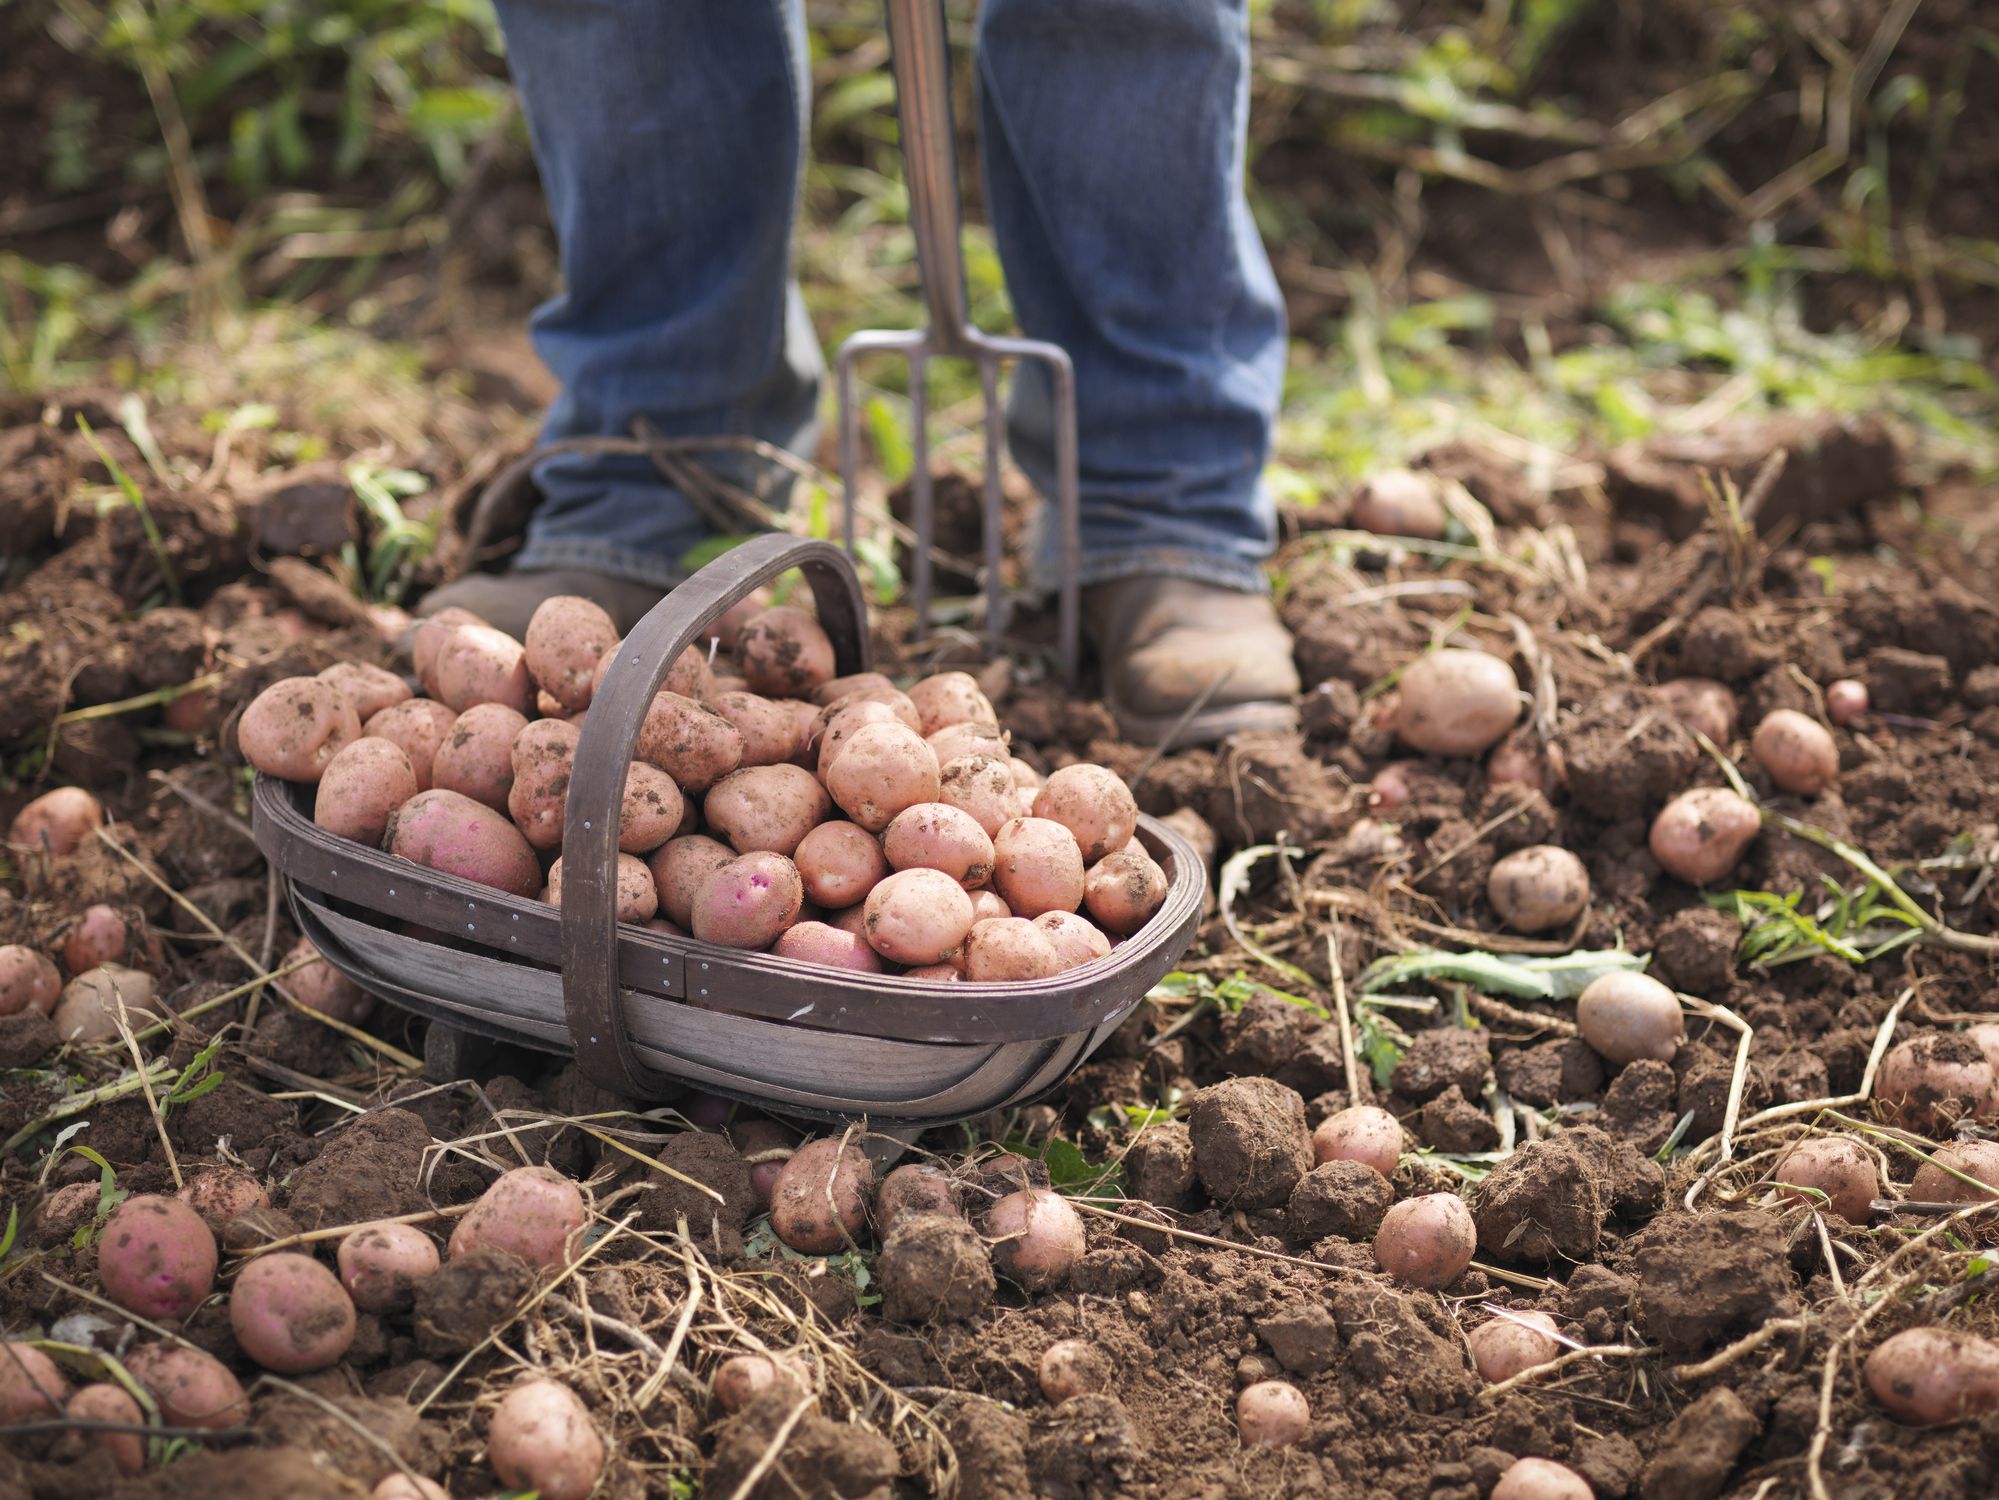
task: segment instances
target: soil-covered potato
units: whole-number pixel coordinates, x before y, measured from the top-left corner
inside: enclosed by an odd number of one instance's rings
[[[137,1404],[123,1388],[115,1384],[99,1382],[82,1387],[65,1405],[65,1414],[73,1421],[84,1423],[121,1424],[130,1428],[144,1427],[144,1417]],[[103,1449],[121,1474],[129,1477],[141,1473],[145,1465],[145,1440],[138,1431],[101,1430],[84,1432],[85,1441]]]
[[[1826,1208],[1854,1224],[1865,1224],[1873,1215],[1872,1203],[1881,1193],[1878,1170],[1872,1156],[1855,1141],[1842,1136],[1815,1136],[1789,1147],[1779,1158],[1771,1174],[1781,1196]]]
[[[994,838],[995,860],[993,883],[1015,916],[1033,918],[1050,911],[1077,911],[1085,895],[1085,866],[1076,840],[1065,826],[1046,819],[1020,816],[1003,825]]]
[[[963,968],[966,980],[977,982],[1021,982],[1051,977],[1067,967],[1047,936],[1033,921],[1015,916],[975,921],[966,940]]]
[[[1087,1249],[1081,1218],[1069,1201],[1048,1188],[1029,1188],[1007,1194],[995,1201],[983,1220],[983,1231],[992,1247],[993,1264],[1001,1274],[1032,1292],[1060,1286]]]
[[[675,835],[687,811],[680,790],[666,773],[644,761],[629,762],[621,800],[619,848],[624,854],[648,855]]]
[[[423,866],[525,897],[538,895],[543,879],[533,849],[518,827],[505,816],[458,793],[433,789],[408,800],[391,818],[384,840],[389,852]]]
[[[902,1217],[917,1214],[942,1214],[956,1216],[960,1214],[958,1195],[950,1174],[937,1166],[927,1163],[908,1163],[892,1169],[880,1184],[875,1197],[874,1220],[878,1232],[885,1236]]]
[[[535,1267],[560,1267],[579,1248],[577,1239],[586,1217],[584,1200],[576,1183],[546,1165],[510,1169],[487,1188],[468,1214],[458,1220],[449,1238],[447,1253],[453,1260],[483,1250],[503,1251]]]
[[[291,781],[313,785],[320,780],[337,751],[361,735],[361,723],[347,697],[331,684],[313,676],[280,679],[257,696],[244,710],[237,724],[237,745],[245,759],[259,771]],[[21,842],[10,834],[10,843]]]
[[[377,713],[412,698],[412,689],[403,678],[381,667],[362,662],[340,662],[326,668],[317,674],[320,681],[328,682],[346,698],[363,724]]]
[[[63,987],[61,976],[53,962],[39,951],[20,944],[0,945],[0,1016],[11,1015],[32,1009],[47,1015],[54,1009]]]
[[[513,747],[530,722],[519,712],[505,704],[490,703],[473,706],[457,717],[438,746],[431,764],[430,786],[454,791],[504,813],[514,781]]]
[[[336,1276],[311,1255],[291,1252],[275,1252],[252,1259],[238,1274],[229,1295],[229,1319],[239,1349],[262,1367],[284,1375],[307,1373],[329,1367],[345,1355],[356,1333],[356,1309]]]
[[[739,1412],[766,1391],[782,1383],[794,1390],[802,1388],[797,1372],[763,1354],[744,1354],[730,1357],[719,1366],[713,1379],[712,1387],[717,1404],[727,1413]]]
[[[444,642],[455,629],[462,625],[484,626],[488,623],[472,612],[458,607],[448,607],[419,620],[412,633],[410,646],[413,669],[428,693],[434,693],[436,660]]]
[[[804,747],[794,700],[772,700],[753,693],[736,691],[719,693],[707,705],[735,727],[742,741],[740,767],[748,768],[786,764],[794,761]],[[809,705],[804,705],[808,713],[814,712]]]
[[[365,722],[361,732],[370,737],[384,738],[399,746],[409,758],[420,791],[432,789],[435,758],[459,716],[441,703],[426,698],[407,700],[380,711]]]
[[[1709,678],[1684,677],[1663,682],[1655,691],[1659,700],[1676,720],[1690,729],[1698,730],[1719,748],[1726,750],[1735,735],[1739,706],[1734,692],[1724,684]]]
[[[958,882],[940,871],[912,869],[889,875],[875,886],[865,901],[865,936],[876,952],[890,961],[915,966],[945,962],[963,946],[973,926],[972,902]]]
[[[642,923],[652,918],[658,910],[658,894],[651,872],[645,862],[633,855],[620,852],[616,856],[616,868],[613,902],[616,919],[621,922]],[[544,897],[550,904],[559,908],[562,904],[562,860],[559,856],[549,867]]]
[[[1562,1347],[1553,1335],[1559,1331],[1553,1318],[1545,1312],[1530,1310],[1506,1316],[1495,1316],[1469,1334],[1468,1341],[1478,1374],[1489,1383],[1498,1383],[1557,1358]]]
[[[1999,1409],[1999,1345],[1960,1329],[1924,1326],[1904,1330],[1882,1342],[1867,1358],[1864,1369],[1866,1382],[1875,1399],[1898,1421],[1913,1426],[1932,1426]]]
[[[160,1343],[141,1346],[123,1359],[126,1368],[153,1396],[164,1422],[177,1426],[217,1429],[232,1427],[248,1419],[250,1407],[240,1384],[226,1366],[202,1350],[173,1344]]]
[[[1110,939],[1085,918],[1069,912],[1052,911],[1033,918],[1033,925],[1040,929],[1051,945],[1064,970],[1071,969],[1107,956],[1112,951]]]
[[[688,797],[700,795],[743,762],[743,735],[724,717],[689,697],[663,689],[654,699],[642,723],[637,742],[636,757],[665,771]]]
[[[769,947],[798,917],[805,896],[796,866],[785,856],[764,850],[742,855],[710,872],[698,885],[691,910],[690,929],[697,939],[735,948],[760,950]]]
[[[899,724],[907,728],[892,706],[869,696],[853,695],[821,711],[816,717],[808,739],[807,749],[816,772],[823,782],[835,761],[849,742],[862,728],[875,724]]]
[[[1137,827],[1138,808],[1130,790],[1115,773],[1099,765],[1079,763],[1056,770],[1037,790],[1031,815],[1061,824],[1073,835],[1086,865],[1094,865],[1113,852],[1122,850],[1131,842]]]
[[[531,618],[523,642],[523,657],[528,673],[537,687],[555,700],[563,712],[572,713],[588,707],[593,693],[598,663],[621,639],[612,617],[592,600],[574,596],[555,596],[542,601]]]
[[[477,703],[492,702],[504,704],[527,716],[535,711],[535,697],[521,644],[501,631],[478,625],[460,625],[449,632],[439,646],[432,670],[433,696],[455,711],[462,712]]]
[[[1654,857],[1665,871],[1693,885],[1716,883],[1731,874],[1762,828],[1759,810],[1732,790],[1720,787],[1700,787],[1681,794],[1667,803],[1652,824],[1648,843]]]
[[[1124,937],[1134,933],[1144,926],[1163,904],[1168,890],[1168,880],[1163,870],[1140,845],[1133,843],[1113,850],[1086,871],[1083,904],[1090,917],[1110,932]]]
[[[1381,535],[1437,540],[1444,536],[1449,516],[1438,494],[1438,481],[1434,476],[1402,468],[1389,468],[1372,473],[1354,492],[1350,518],[1352,526]]]
[[[773,955],[819,965],[865,973],[880,973],[885,966],[863,936],[816,921],[799,921],[780,934],[771,948]]]
[[[0,1342],[0,1425],[48,1419],[60,1413],[70,1385],[58,1367],[40,1350],[25,1342]]]
[[[992,877],[995,850],[991,839],[972,815],[941,801],[907,807],[886,825],[880,844],[889,864],[895,869],[932,868],[950,876],[969,890],[982,886]]]
[[[134,934],[124,915],[111,906],[99,902],[87,908],[64,936],[61,950],[64,967],[73,975],[107,963],[123,962],[132,950]]]
[[[829,910],[841,910],[858,905],[891,869],[879,840],[857,825],[843,821],[829,821],[809,830],[793,853],[808,899]]]
[[[513,1387],[494,1409],[487,1433],[487,1456],[495,1474],[511,1489],[533,1491],[542,1500],[584,1500],[596,1486],[605,1464],[605,1447],[582,1402],[569,1387],[551,1379],[532,1379]]]
[[[874,1189],[874,1171],[858,1141],[835,1136],[811,1141],[799,1147],[784,1164],[774,1185],[771,1218],[773,1230],[786,1245],[802,1254],[827,1255],[841,1250],[866,1228],[867,1206]]]
[[[176,1197],[189,1206],[212,1232],[218,1232],[231,1220],[245,1213],[269,1207],[269,1197],[262,1184],[254,1174],[242,1168],[224,1165],[204,1168],[191,1174]]]
[[[972,676],[962,671],[947,671],[921,679],[911,687],[907,696],[919,715],[919,731],[927,737],[954,725],[970,723],[998,727],[997,715],[991,702]]]
[[[836,759],[822,773],[827,791],[851,821],[872,833],[881,833],[896,816],[914,805],[937,802],[941,777],[938,756],[922,738],[900,723],[868,723],[856,731],[841,748]]]
[[[740,853],[765,851],[792,856],[806,836],[829,816],[833,804],[813,774],[791,764],[742,768],[722,778],[707,792],[702,809],[708,826]]]
[[[1237,1429],[1244,1446],[1289,1447],[1301,1442],[1310,1432],[1310,1408],[1306,1397],[1293,1385],[1278,1379],[1254,1382],[1239,1393],[1236,1408]]]
[[[713,872],[730,863],[739,856],[726,845],[703,835],[691,834],[672,839],[650,856],[647,863],[655,884],[660,912],[678,928],[691,930],[693,907],[702,882]]]
[[[111,1213],[99,1238],[98,1271],[104,1294],[129,1311],[154,1320],[185,1319],[213,1290],[218,1263],[218,1249],[213,1232],[191,1206],[174,1198],[145,1193],[124,1199]]]
[[[1961,1033],[1930,1033],[1918,1034],[1898,1042],[1883,1058],[1875,1082],[1875,1098],[1892,1119],[1905,1128],[1939,1137],[1947,1136],[1959,1118],[1992,1119],[1999,1111],[1999,1082],[1977,1041]]]
[[[764,610],[745,623],[737,640],[736,655],[751,690],[769,697],[792,698],[809,697],[818,687],[831,679],[835,670],[835,652],[829,637],[816,619],[807,611],[787,605]]]
[[[1671,988],[1645,974],[1620,972],[1600,976],[1586,987],[1576,1001],[1576,1021],[1585,1042],[1608,1061],[1620,1066],[1644,1058],[1670,1063],[1685,1036],[1684,1017],[1678,1000]]]
[[[507,797],[507,813],[532,847],[545,852],[561,847],[565,823],[566,800],[581,732],[574,724],[558,719],[544,719],[531,722],[515,738],[510,752],[514,778]]]
[[[1249,1210],[1275,1208],[1287,1202],[1296,1184],[1314,1164],[1314,1147],[1306,1126],[1303,1100],[1296,1091],[1267,1077],[1232,1077],[1195,1094],[1188,1120],[1196,1172],[1210,1195],[1222,1206]]]
[[[31,800],[12,818],[6,841],[10,848],[56,856],[68,856],[105,821],[102,805],[94,795],[80,787],[58,787]]]
[[[1581,860],[1569,850],[1553,845],[1537,845],[1514,851],[1495,862],[1487,878],[1487,897],[1503,922],[1517,932],[1532,934],[1567,927],[1575,922],[1588,904],[1590,893],[1589,873]]]
[[[1417,658],[1405,670],[1398,684],[1399,703],[1394,726],[1403,743],[1422,753],[1446,756],[1476,756],[1497,742],[1518,720],[1522,699],[1513,671],[1505,662],[1482,651],[1443,648]]]
[[[1751,754],[1780,788],[1805,796],[1815,796],[1838,778],[1839,754],[1829,730],[1809,716],[1790,709],[1775,709],[1762,720],[1751,738]]]
[[[145,972],[114,964],[100,966],[75,977],[64,987],[51,1018],[58,1035],[63,1041],[80,1042],[106,1041],[120,1036],[120,1017],[135,1031],[161,1019],[155,1012],[156,980]]]
[[[1006,822],[1019,815],[1019,788],[1007,760],[983,755],[970,755],[957,758],[942,766],[938,800],[968,814],[991,839]]]
[[[988,723],[966,722],[947,726],[924,738],[940,767],[964,756],[973,755],[995,758],[1010,755],[1007,735]]]
[[[1321,1122],[1311,1135],[1315,1163],[1345,1160],[1358,1162],[1371,1167],[1385,1178],[1393,1176],[1403,1150],[1403,1130],[1396,1117],[1378,1106],[1358,1105],[1337,1111]]]
[[[329,832],[367,845],[379,846],[394,810],[418,794],[416,778],[407,753],[389,739],[360,736],[341,748],[326,765],[315,794],[314,821]]]
[[[1999,1199],[1999,1142],[1974,1139],[1963,1140],[1944,1146],[1917,1170],[1911,1182],[1908,1196],[1916,1201],[1959,1203]],[[1986,1193],[1979,1184],[1993,1189]]]
[[[1084,1338],[1058,1339],[1044,1351],[1037,1368],[1037,1380],[1044,1398],[1054,1406],[1075,1396],[1102,1391],[1110,1387],[1114,1373],[1111,1361],[1099,1347]]]
[[[384,1313],[408,1306],[415,1281],[439,1269],[440,1255],[435,1241],[415,1225],[387,1222],[363,1225],[340,1239],[336,1256],[341,1282],[355,1306],[363,1312]]]

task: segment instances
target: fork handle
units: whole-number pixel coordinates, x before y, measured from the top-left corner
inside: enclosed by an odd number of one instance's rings
[[[967,298],[961,240],[961,209],[951,108],[948,40],[942,0],[885,0],[909,213],[935,354],[964,357],[970,353]]]

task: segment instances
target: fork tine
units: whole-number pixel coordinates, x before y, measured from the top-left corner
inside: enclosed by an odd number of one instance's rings
[[[912,439],[913,466],[911,490],[915,546],[912,591],[915,614],[913,638],[919,642],[928,639],[933,578],[932,551],[934,536],[933,490],[928,456],[927,409],[927,348],[917,348],[910,352],[910,392],[913,428]]]
[[[1003,497],[1001,477],[1006,457],[1005,429],[999,394],[1000,356],[995,352],[981,350],[977,356],[985,419],[983,522],[985,589],[985,637],[988,654],[996,659],[1000,652],[1002,631],[1007,622],[1002,570],[1003,542]]]
[[[858,415],[854,399],[855,362],[860,350],[852,341],[842,344],[836,359],[836,382],[838,413],[838,439],[843,508],[843,545],[850,559],[856,556],[858,510],[857,469],[858,461]]]

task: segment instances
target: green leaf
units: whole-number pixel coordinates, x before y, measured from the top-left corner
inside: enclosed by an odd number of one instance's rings
[[[889,486],[898,485],[908,479],[914,468],[914,450],[906,422],[893,411],[885,399],[877,395],[869,399],[865,408],[866,421],[879,465]]]
[[[684,553],[680,561],[683,568],[691,572],[698,570],[750,539],[747,535],[718,535],[708,537]]]

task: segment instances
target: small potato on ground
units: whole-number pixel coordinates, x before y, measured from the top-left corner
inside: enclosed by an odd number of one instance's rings
[[[240,1167],[223,1165],[200,1169],[192,1174],[176,1196],[193,1210],[212,1233],[217,1233],[231,1220],[251,1211],[270,1208],[268,1193],[255,1175]]]
[[[336,1257],[341,1282],[358,1310],[377,1314],[408,1306],[415,1281],[437,1270],[441,1260],[435,1241],[415,1225],[385,1222],[363,1225],[339,1240]]]
[[[1720,749],[1726,750],[1735,735],[1738,715],[1738,705],[1735,693],[1723,683],[1710,678],[1684,677],[1666,681],[1655,690],[1657,697],[1677,722],[1692,730],[1698,730]]]
[[[1081,1218],[1069,1202],[1051,1189],[1029,1188],[1000,1197],[988,1211],[981,1227],[991,1245],[995,1269],[1031,1292],[1060,1286],[1088,1248]]]
[[[1776,709],[1761,721],[1751,739],[1751,754],[1780,788],[1805,796],[1815,796],[1838,778],[1839,754],[1829,731],[1815,719],[1791,709]]]
[[[1313,1132],[1312,1142],[1316,1164],[1338,1160],[1355,1161],[1371,1167],[1385,1178],[1392,1177],[1403,1150],[1403,1130],[1395,1116],[1378,1106],[1360,1105],[1341,1110],[1323,1120]]]
[[[575,1182],[547,1166],[531,1166],[511,1169],[490,1185],[468,1213],[458,1221],[448,1241],[447,1254],[454,1259],[481,1249],[501,1250],[537,1267],[558,1267],[567,1262],[574,1242],[586,1219],[584,1200]]]
[[[1647,840],[1653,856],[1666,872],[1691,884],[1704,885],[1718,881],[1732,873],[1762,828],[1759,809],[1728,788],[1710,786],[1692,789],[1670,800],[1655,818]]]
[[[1078,1395],[1097,1393],[1110,1389],[1113,1372],[1110,1360],[1097,1345],[1080,1338],[1058,1339],[1043,1352],[1037,1368],[1038,1384],[1045,1399],[1054,1405]]]
[[[137,1404],[122,1387],[109,1383],[96,1383],[85,1386],[69,1399],[64,1412],[76,1422],[122,1424],[136,1428],[145,1426],[144,1418]],[[127,1477],[142,1473],[145,1463],[145,1439],[139,1432],[91,1431],[84,1434],[86,1441],[108,1453],[119,1472]]]
[[[1672,989],[1647,975],[1633,972],[1617,972],[1594,979],[1576,1000],[1576,1021],[1584,1041],[1603,1058],[1620,1066],[1643,1058],[1671,1062],[1685,1036],[1685,1023],[1680,1004]]]
[[[584,1500],[596,1486],[605,1464],[605,1447],[580,1399],[565,1385],[550,1379],[531,1379],[512,1388],[493,1411],[487,1434],[487,1457],[495,1474],[511,1489],[536,1491],[540,1500]]]
[[[1560,1463],[1536,1456],[1517,1458],[1501,1476],[1488,1500],[1595,1500],[1592,1488],[1580,1475]]]
[[[1237,1397],[1236,1414],[1238,1431],[1244,1446],[1290,1447],[1300,1442],[1309,1434],[1311,1420],[1308,1399],[1293,1385],[1285,1381],[1267,1380],[1248,1385]]]
[[[1850,725],[1867,716],[1871,705],[1870,694],[1866,684],[1851,678],[1833,681],[1825,690],[1826,713],[1834,725],[1844,727]]]
[[[73,978],[63,990],[51,1018],[59,1037],[66,1041],[89,1042],[118,1038],[121,1009],[126,1022],[136,1030],[159,1019],[151,1010],[158,987],[151,974],[114,964],[100,966]]]
[[[375,1007],[373,997],[322,957],[309,939],[301,938],[286,954],[279,967],[288,968],[300,965],[282,981],[293,998],[308,1008],[352,1024],[366,1020]]]
[[[1429,1289],[1440,1288],[1455,1280],[1469,1265],[1476,1249],[1476,1231],[1471,1212],[1460,1197],[1451,1193],[1434,1193],[1406,1199],[1390,1207],[1375,1235],[1374,1247],[1377,1263],[1398,1280]]]
[[[0,1425],[51,1418],[59,1413],[69,1388],[67,1379],[48,1356],[28,1343],[10,1341],[0,1345]]]
[[[938,1213],[956,1216],[961,1214],[957,1194],[950,1174],[939,1167],[926,1163],[908,1163],[892,1169],[883,1180],[875,1196],[874,1220],[878,1233],[885,1236],[901,1217],[918,1213]]]
[[[1551,1362],[1562,1350],[1554,1335],[1558,1330],[1554,1319],[1547,1313],[1531,1310],[1506,1316],[1496,1315],[1470,1333],[1468,1341],[1479,1376],[1489,1383],[1499,1383],[1532,1368]]]
[[[99,1278],[105,1296],[127,1310],[155,1320],[176,1320],[186,1318],[213,1290],[219,1258],[214,1234],[192,1207],[176,1199],[151,1193],[125,1198],[106,1220],[99,1242]]]
[[[94,795],[80,787],[58,787],[31,800],[12,818],[7,835],[7,846],[20,850],[32,850],[59,857],[69,855],[105,821],[102,806]]]
[[[0,945],[0,1017],[33,1009],[49,1015],[62,992],[63,981],[54,963],[37,950],[18,944]]]
[[[781,1384],[802,1391],[803,1387],[795,1370],[767,1356],[759,1354],[739,1354],[726,1359],[717,1370],[712,1383],[715,1400],[724,1412],[732,1414],[742,1409],[766,1391]]]
[[[64,967],[73,975],[104,964],[126,961],[131,945],[132,933],[125,917],[114,907],[99,902],[86,909],[64,937],[62,951]]]
[[[1399,704],[1395,727],[1402,741],[1419,752],[1443,756],[1475,756],[1483,753],[1513,727],[1520,714],[1521,696],[1514,672],[1504,661],[1481,651],[1445,647],[1417,658],[1406,668],[1398,684]]]
[[[1927,1032],[1898,1041],[1883,1058],[1875,1082],[1875,1097],[1893,1122],[1911,1130],[1940,1137],[1948,1136],[1957,1120],[1968,1116],[1987,1121],[1999,1112],[1999,1081],[1975,1040],[1961,1033]]]
[[[249,1405],[243,1389],[229,1369],[200,1349],[162,1343],[142,1346],[124,1358],[125,1367],[153,1396],[164,1422],[178,1426],[220,1429],[238,1425],[248,1419]]]
[[[863,1231],[874,1186],[874,1169],[857,1141],[828,1136],[800,1146],[783,1165],[773,1186],[771,1221],[775,1233],[787,1246],[803,1254],[822,1255],[836,1253]]]
[[[261,1367],[282,1374],[302,1374],[327,1368],[338,1361],[351,1345],[356,1329],[355,1307],[335,1275],[311,1255],[276,1251],[249,1261],[238,1274],[229,1295],[229,1319],[238,1347]]]
[[[1958,1329],[1925,1326],[1907,1329],[1888,1338],[1869,1355],[1864,1366],[1865,1381],[1877,1401],[1899,1422],[1918,1427],[1934,1426],[1999,1409],[1999,1345]]]
[[[1811,1137],[1792,1146],[1781,1155],[1771,1173],[1780,1197],[1826,1208],[1855,1225],[1866,1224],[1873,1216],[1872,1202],[1881,1194],[1878,1170],[1872,1156],[1853,1140],[1837,1135]]]
[[[1907,1196],[1918,1201],[1956,1203],[1999,1200],[1999,1143],[1972,1138],[1945,1145],[1915,1172]],[[1978,1183],[1993,1188],[1992,1192],[1982,1191]]]
[[[1487,880],[1488,899],[1503,922],[1514,931],[1529,934],[1564,928],[1575,922],[1589,903],[1590,883],[1586,867],[1574,853],[1556,845],[1535,845],[1507,854],[1494,863]]]

